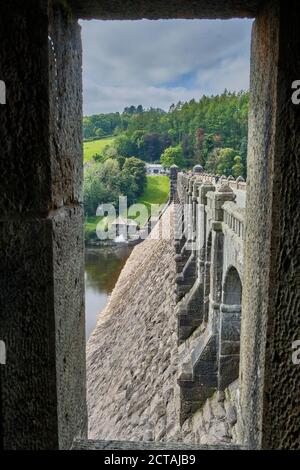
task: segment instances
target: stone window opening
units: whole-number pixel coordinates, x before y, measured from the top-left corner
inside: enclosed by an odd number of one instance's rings
[[[297,2],[251,0],[205,1],[146,2],[142,1],[124,2],[71,0],[67,1],[30,2],[30,7],[23,2],[2,2],[0,8],[0,26],[6,45],[0,56],[0,70],[7,75],[6,105],[1,105],[0,124],[3,174],[1,209],[1,275],[1,334],[7,345],[7,363],[1,370],[1,407],[2,448],[45,449],[70,448],[74,438],[86,436],[84,346],[83,322],[74,320],[82,315],[83,295],[81,282],[74,289],[74,278],[65,276],[67,269],[83,280],[82,261],[75,240],[81,237],[83,220],[78,201],[81,165],[81,53],[77,19],[202,18],[255,17],[252,39],[248,164],[250,184],[247,199],[245,244],[246,264],[243,281],[243,322],[241,346],[246,354],[241,354],[242,379],[240,401],[244,444],[249,448],[299,448],[299,409],[297,387],[300,374],[288,355],[294,336],[293,324],[299,319],[298,303],[285,301],[295,298],[296,269],[287,270],[287,265],[298,267],[299,253],[299,204],[293,204],[299,188],[299,159],[297,155],[300,135],[297,131],[300,108],[291,102],[291,83],[300,77],[300,62],[294,58],[300,48]],[[48,36],[50,28],[54,42],[53,28],[57,33],[59,72],[70,93],[69,97],[64,93],[59,80],[61,114],[70,115],[74,133],[65,121],[56,136],[51,111],[56,104],[49,66]],[[60,335],[65,337],[66,352],[56,342]],[[65,310],[72,313],[73,324],[64,316]],[[70,374],[60,374],[64,361]],[[54,4],[56,8],[56,17],[48,14]],[[20,387],[15,387],[16,376],[21,377]],[[64,303],[62,292],[69,292]],[[34,421],[31,405],[35,402]],[[62,22],[62,12],[69,18]],[[282,396],[290,397],[288,401],[282,401]]]
[[[230,267],[226,274],[223,291],[223,303],[227,305],[236,305],[240,307],[242,303],[242,285],[240,277],[236,268]]]

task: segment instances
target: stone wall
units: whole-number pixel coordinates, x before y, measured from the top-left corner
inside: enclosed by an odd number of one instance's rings
[[[193,416],[186,420],[182,426],[181,432],[182,440],[186,443],[198,443],[202,445],[226,444],[233,444],[238,442],[237,424],[238,402],[239,392],[238,381],[236,381],[223,391],[215,392],[212,397],[207,400],[202,408],[195,412]]]
[[[121,274],[104,312],[100,315],[95,329],[89,340],[87,348],[87,359],[89,434],[90,439],[122,440],[167,441],[190,443],[226,443],[235,442],[235,435],[232,426],[235,422],[234,393],[229,391],[214,394],[211,399],[181,426],[180,415],[180,389],[177,382],[181,360],[177,332],[175,279],[176,275],[175,254],[173,239],[163,240],[156,240],[161,224],[157,224],[150,237],[141,244],[135,247]],[[173,206],[170,206],[160,221],[172,223]]]
[[[6,344],[7,361],[0,369],[0,449],[45,449],[70,448],[74,438],[85,434],[86,423],[85,369],[84,264],[82,189],[82,118],[81,47],[80,28],[76,19],[49,1],[30,0],[26,1],[17,0],[10,2],[0,2],[0,74],[6,85],[6,104],[0,107],[0,188],[0,337]]]
[[[176,311],[178,319],[179,364],[180,368],[178,382],[180,386],[180,423],[182,424],[193,416],[217,390],[224,391],[239,375],[240,326],[242,313],[243,249],[245,228],[244,224],[246,183],[239,177],[236,182],[232,177],[222,177],[217,181],[212,177],[203,173],[203,169],[196,166],[191,174],[178,173],[177,181],[177,202],[175,206],[176,234]]]
[[[0,448],[53,449],[70,447],[74,437],[85,431],[85,390],[82,214],[80,193],[82,169],[81,122],[81,56],[78,18],[172,18],[256,16],[252,37],[247,206],[242,316],[240,392],[240,417],[244,444],[251,448],[299,448],[299,397],[300,367],[291,361],[292,343],[299,338],[300,247],[299,238],[299,139],[300,107],[292,102],[292,82],[300,77],[298,7],[297,0],[236,0],[188,2],[184,0],[168,2],[141,0],[132,1],[82,0],[13,0],[0,3],[0,78],[6,82],[6,105],[0,106],[0,184],[1,188],[0,253],[0,335],[6,346],[7,362],[0,367]],[[194,283],[188,294],[194,303],[204,300],[203,317],[198,313],[182,335],[209,317],[209,261],[202,250],[198,265],[192,257],[180,281],[198,279],[193,272],[195,265],[203,277],[205,289],[201,292]],[[95,376],[90,385],[90,416],[100,434],[101,411],[108,427],[109,414],[97,403],[101,400],[121,403],[114,390],[102,385],[96,344],[94,346]],[[222,233],[219,222],[212,225],[216,261],[221,251]],[[153,317],[161,291],[153,291],[142,275]],[[101,327],[105,334],[98,352],[107,360],[106,349],[110,348],[107,325]],[[150,257],[147,242],[134,252],[132,264],[138,253],[143,262]],[[162,394],[157,391],[163,384],[156,381],[153,393],[146,396],[147,405]],[[211,279],[218,286],[223,275],[217,262]],[[150,307],[140,296],[140,304],[135,306],[137,317]],[[132,358],[140,354],[134,342],[125,345],[122,352],[132,351]],[[172,274],[172,256],[168,263],[160,251],[162,263]],[[130,291],[122,296],[134,304],[136,297]],[[119,348],[124,339],[122,330],[115,334]],[[129,330],[132,326],[127,305],[124,310]],[[132,328],[129,337],[141,341],[139,334]],[[118,306],[111,304],[111,318],[117,316]],[[151,343],[140,348],[148,358]],[[205,201],[207,189],[204,184],[199,199]],[[110,358],[111,372],[121,370]],[[181,282],[180,297],[190,284]],[[117,359],[130,370],[120,351]],[[184,253],[177,267],[184,268],[186,261]],[[219,289],[215,288],[213,300],[222,296]],[[153,274],[161,269],[158,262],[152,266]],[[183,239],[177,246],[178,255],[184,244]],[[212,302],[210,307],[219,310],[218,302]],[[239,225],[237,216],[231,231]],[[171,316],[165,300],[162,305]]]
[[[130,0],[115,0],[112,2],[108,0],[69,0],[70,5],[80,18],[89,19],[95,18],[100,19],[139,19],[146,18],[150,19],[169,18],[211,18],[254,17],[264,0],[219,0],[217,1],[197,0],[197,2],[189,2],[181,0],[174,0],[171,2],[161,2],[161,0],[136,0],[133,2]]]
[[[95,329],[89,340],[87,348],[87,361],[89,432],[89,438],[136,440],[161,440],[176,428],[176,407],[174,398],[175,392],[178,355],[177,346],[174,279],[175,273],[174,248],[170,240],[154,240],[161,224],[157,224],[152,233],[152,237],[135,247],[120,276],[106,308],[99,318]],[[172,209],[165,211],[163,219],[170,218]]]

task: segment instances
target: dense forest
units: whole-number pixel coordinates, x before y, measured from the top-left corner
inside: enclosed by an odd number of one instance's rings
[[[223,94],[209,97],[204,96],[198,101],[192,100],[185,103],[180,102],[171,106],[168,112],[152,108],[145,110],[141,105],[126,107],[122,113],[116,113],[102,114],[84,117],[83,125],[84,140],[92,140],[110,136],[114,137],[113,145],[105,150],[102,155],[95,155],[95,159],[123,157],[135,157],[146,162],[161,162],[166,168],[174,163],[183,168],[189,168],[198,163],[202,165],[206,171],[211,173],[238,176],[246,176],[247,138],[248,104],[249,100],[248,92],[231,93],[225,90]]]
[[[184,103],[180,102],[171,106],[168,112],[153,108],[145,110],[141,105],[128,107],[121,113],[100,114],[83,118],[85,146],[93,149],[95,144],[98,151],[92,153],[86,161],[84,180],[84,203],[87,216],[94,216],[99,203],[111,202],[117,205],[119,195],[127,196],[129,205],[135,202],[145,190],[147,183],[145,162],[159,162],[167,169],[173,164],[187,170],[200,163],[207,172],[217,175],[246,176],[248,104],[248,92],[230,93],[226,91],[221,95],[208,97],[204,96],[198,102],[194,100]]]

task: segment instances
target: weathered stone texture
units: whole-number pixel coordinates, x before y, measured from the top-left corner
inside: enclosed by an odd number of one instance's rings
[[[0,63],[0,69],[1,79],[5,81],[7,98],[5,106],[0,106],[0,185],[1,189],[0,208],[1,217],[13,213],[21,213],[33,211],[45,211],[49,204],[51,191],[51,163],[49,157],[49,127],[47,126],[49,109],[48,92],[49,85],[48,76],[48,21],[46,4],[37,0],[31,0],[24,2],[16,0],[12,2],[1,2],[0,11],[0,42],[1,46]]]
[[[55,327],[56,369],[57,404],[59,448],[70,448],[72,436],[77,437],[84,436],[87,425],[86,391],[85,354],[85,327],[84,284],[84,269],[83,210],[79,207],[68,207],[58,211],[56,215],[52,218],[53,262],[54,277],[53,281],[54,289]]]
[[[83,240],[82,225],[83,217],[81,209],[62,209],[45,220],[24,220],[21,228],[18,221],[0,222],[0,237],[2,241],[0,247],[1,266],[0,271],[0,310],[1,338],[5,341],[7,350],[7,364],[1,368],[1,393],[4,406],[2,412],[4,436],[4,447],[9,448],[70,448],[73,436],[77,436],[86,427],[85,390],[84,312],[83,295]],[[52,245],[52,252],[47,248]],[[69,233],[74,234],[71,239]]]
[[[253,32],[251,74],[251,89],[247,202],[247,229],[245,247],[245,267],[241,347],[241,392],[242,422],[245,432],[245,441],[250,447],[277,448],[300,448],[299,419],[299,398],[300,366],[292,363],[292,342],[300,338],[300,284],[300,239],[299,222],[300,218],[299,191],[300,107],[292,103],[292,82],[300,77],[300,63],[297,57],[300,45],[299,30],[299,2],[270,1],[256,20]]]
[[[134,249],[121,274],[105,310],[100,316],[95,330],[89,340],[87,350],[88,406],[89,420],[89,438],[140,440],[163,440],[176,426],[177,417],[174,396],[176,386],[177,358],[177,345],[174,284],[175,274],[174,248],[170,240],[148,239]],[[155,236],[159,228],[158,224],[151,235]],[[164,217],[168,217],[170,213],[169,208]]]
[[[286,3],[280,2],[280,23],[277,104],[277,114],[275,146],[272,217],[270,286],[268,326],[268,333],[266,347],[266,355],[263,427],[269,430],[263,434],[262,442],[263,448],[300,449],[300,432],[299,428],[300,416],[300,366],[292,363],[290,345],[300,338],[300,206],[298,197],[300,176],[300,106],[291,104],[290,82],[300,75],[300,61],[294,54],[299,54],[300,47],[299,24],[299,2],[295,1]]]
[[[0,180],[1,194],[0,207],[1,215],[33,213],[46,214],[49,209],[57,208],[68,203],[81,202],[82,170],[82,106],[81,47],[80,28],[76,20],[66,12],[52,7],[49,1],[49,10],[46,2],[36,0],[22,1],[1,2],[0,27],[0,38],[1,50],[7,53],[0,53],[0,74],[6,85],[6,106],[0,106],[0,149]]]
[[[244,17],[254,17],[264,0],[204,0],[192,1],[174,0],[171,2],[162,2],[159,0],[139,0],[133,2],[129,0],[116,0],[112,1],[104,0],[68,0],[74,11],[80,18],[117,19],[138,19],[147,18],[151,19],[168,18],[221,18]]]
[[[185,422],[182,429],[180,425],[179,402],[180,398],[177,377],[179,370],[175,306],[175,251],[171,240],[160,240],[148,239],[134,249],[121,274],[105,310],[101,315],[87,346],[88,409],[89,419],[89,438],[94,439],[113,439],[153,441],[162,441],[196,443],[227,443],[233,441],[225,411],[213,396],[211,403],[212,411],[210,417],[202,421],[202,410],[194,418]],[[171,206],[162,218],[169,217],[172,210]],[[157,225],[151,235],[155,237],[158,229]]]
[[[102,450],[106,451],[111,450],[139,450],[143,451],[150,450],[164,450],[166,451],[173,450],[177,451],[182,450],[200,450],[198,451],[207,450],[242,450],[241,446],[235,445],[222,444],[210,445],[188,444],[169,442],[166,443],[162,442],[158,443],[150,442],[119,441],[108,440],[76,440],[71,450]]]
[[[82,131],[82,80],[81,76],[82,58],[81,32],[80,27],[67,10],[62,12],[54,7],[51,12],[48,43],[49,53],[50,108],[50,142],[51,164],[51,198],[53,207],[59,207],[65,204],[82,203],[83,160]]]
[[[182,440],[186,443],[198,443],[202,445],[227,444],[236,444],[238,441],[237,428],[236,428],[238,385],[237,380],[229,386],[222,395],[216,391],[213,396],[207,400],[202,408],[195,412],[193,416],[186,420],[182,427]]]
[[[268,296],[269,263],[271,222],[271,207],[272,189],[271,185],[274,148],[273,136],[276,105],[276,64],[278,60],[278,19],[275,9],[269,16],[269,12],[256,21],[253,28],[251,74],[251,100],[249,116],[248,186],[247,194],[246,228],[245,251],[245,277],[243,295],[243,314],[241,330],[241,342],[242,398],[244,413],[246,435],[258,443],[261,428],[262,406],[262,389],[262,369],[264,362],[264,354],[266,331],[266,315]]]
[[[2,422],[5,448],[45,448],[48,444],[50,448],[56,448],[58,444],[55,431],[57,424],[55,370],[55,355],[49,339],[49,330],[54,337],[53,292],[52,253],[47,249],[51,245],[52,231],[51,220],[23,221],[22,226],[17,222],[0,222],[0,235],[1,239],[0,252],[0,313],[1,339],[5,340],[7,351],[7,364],[1,367],[1,380]],[[33,417],[38,415],[39,419],[34,420]]]
[[[1,367],[0,400],[0,447],[7,449],[45,449],[70,448],[74,437],[85,436],[86,422],[85,381],[85,356],[83,266],[83,218],[80,191],[82,180],[82,155],[81,60],[80,29],[77,23],[65,9],[52,8],[54,2],[13,0],[0,4],[0,73],[7,86],[7,104],[0,107],[0,185],[1,189],[0,212],[0,338],[6,343],[7,363]]]
[[[223,220],[224,202],[233,198],[218,195],[197,193],[188,177],[181,177],[187,184],[174,196],[185,202],[199,203],[200,222],[208,224],[200,238],[200,256],[196,263],[187,253],[185,244],[191,237],[189,222],[177,220],[184,230],[182,242],[177,243],[178,300],[194,291],[191,283],[202,281],[204,292],[190,298],[190,314],[199,300],[204,300],[205,307],[190,330],[187,305],[182,309],[182,341],[204,320],[208,333],[213,332],[203,347],[188,348],[188,355],[194,362],[185,368],[187,419],[180,425],[177,377],[179,359],[175,312],[175,250],[169,242],[148,240],[135,249],[88,346],[88,368],[89,406],[91,437],[107,439],[164,440],[195,443],[230,443],[241,439],[250,448],[300,448],[299,425],[300,366],[292,363],[292,343],[299,338],[300,247],[299,202],[300,107],[291,103],[292,82],[300,77],[298,17],[299,2],[278,0],[175,1],[67,0],[12,0],[0,4],[0,79],[6,82],[6,105],[0,107],[0,260],[0,334],[6,346],[7,364],[0,369],[0,448],[54,449],[70,447],[74,437],[84,433],[86,423],[84,347],[81,184],[82,180],[81,90],[81,43],[76,17],[109,19],[168,18],[257,17],[253,31],[251,69],[251,87],[245,253],[244,271],[239,238],[244,241],[244,228],[238,214],[233,223]],[[223,278],[230,264],[235,266],[243,282],[240,388],[241,398],[235,384],[213,395],[216,388],[218,318],[221,307]],[[221,364],[225,366],[225,386],[236,377],[239,324],[229,329],[225,323],[220,331]],[[132,448],[133,444],[90,442],[93,448]],[[209,276],[209,268],[222,252],[225,246],[224,264],[216,263]],[[200,404],[199,391],[210,382],[209,393]],[[214,231],[212,239],[213,253],[209,257],[209,230]],[[245,198],[240,191],[236,199],[245,206]],[[87,449],[88,443],[77,445]]]

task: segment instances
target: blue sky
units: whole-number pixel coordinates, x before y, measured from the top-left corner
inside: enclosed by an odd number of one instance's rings
[[[198,100],[203,94],[207,95],[221,93],[225,88],[236,91],[249,88],[250,40],[252,20],[162,20],[156,21],[142,20],[140,21],[81,21],[83,46],[84,115],[106,112],[122,111],[125,106],[142,104],[146,108],[152,106],[167,110],[172,103],[189,100],[193,98]]]

